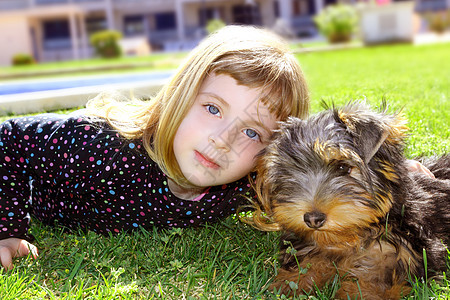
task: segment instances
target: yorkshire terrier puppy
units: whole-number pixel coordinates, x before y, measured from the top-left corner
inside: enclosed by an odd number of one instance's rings
[[[448,267],[447,262],[450,231],[450,154],[424,163],[434,174],[435,178],[408,171],[404,154],[404,144],[407,130],[405,119],[399,114],[387,114],[385,107],[379,112],[372,111],[366,104],[355,102],[340,108],[331,108],[304,121],[293,117],[283,124],[271,143],[260,157],[256,187],[260,201],[253,216],[253,224],[264,230],[283,230],[281,249],[281,266],[272,287],[286,294],[294,294],[292,287],[298,287],[296,293],[309,293],[324,286],[337,276],[341,279],[335,297],[342,299],[397,299],[410,293],[408,281],[417,278],[442,274]]]

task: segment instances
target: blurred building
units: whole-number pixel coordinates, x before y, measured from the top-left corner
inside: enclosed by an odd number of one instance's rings
[[[92,57],[93,51],[89,45],[89,36],[94,32],[105,29],[110,29],[122,31],[125,38],[145,37],[154,50],[172,51],[192,49],[205,34],[205,26],[209,19],[220,19],[228,24],[250,24],[273,27],[277,20],[283,20],[283,24],[296,35],[308,35],[316,33],[311,17],[325,5],[335,2],[335,0],[0,0],[0,43],[3,47],[0,53],[0,65],[9,65],[12,56],[18,53],[30,53],[37,61],[54,61]]]
[[[228,24],[252,24],[272,28],[300,37],[316,34],[316,29],[311,18],[327,5],[337,2],[337,0],[0,0],[0,43],[2,47],[0,54],[0,65],[10,65],[12,56],[19,53],[31,54],[39,62],[86,58],[93,56],[93,51],[89,44],[89,35],[100,30],[109,29],[121,31],[126,39],[145,39],[153,50],[174,51],[192,49],[205,34],[205,26],[210,19],[220,19]],[[448,8],[450,0],[416,0],[428,7],[432,3],[444,3]],[[352,3],[357,0],[342,0]]]
[[[445,11],[450,9],[450,0],[416,0],[416,10],[419,12],[440,11]]]

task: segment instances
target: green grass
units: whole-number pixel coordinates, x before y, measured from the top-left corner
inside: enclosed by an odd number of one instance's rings
[[[450,61],[447,56],[450,51],[450,44],[442,44],[421,46],[401,45],[395,45],[329,52],[304,54],[297,55],[310,86],[313,112],[320,110],[320,100],[342,104],[353,99],[365,99],[374,106],[379,105],[384,97],[393,111],[403,109],[411,129],[411,136],[407,153],[409,156],[434,155],[450,151]]]
[[[0,67],[0,80],[14,79],[28,77],[38,78],[47,77],[60,77],[61,75],[68,76],[92,74],[97,74],[139,71],[153,69],[157,70],[166,69],[171,69],[176,68],[182,59],[186,57],[187,52],[171,52],[167,53],[153,53],[147,56],[125,56],[118,58],[109,59],[99,58],[94,58],[72,61],[49,62],[22,66],[18,66]],[[327,46],[327,43],[323,41],[311,42],[291,45],[294,50],[299,48],[322,47]]]
[[[291,43],[290,47],[294,52],[298,51],[300,52],[308,50],[309,51],[313,49],[324,50],[326,50],[323,48],[328,48],[330,47],[330,43],[325,39],[321,40],[316,40],[304,42],[300,41],[301,42]],[[349,47],[358,46],[362,45],[362,41],[358,39],[355,39],[347,43],[337,44],[332,46],[340,47],[342,46]]]
[[[198,228],[177,229],[169,231],[157,229],[126,234],[106,236],[99,236],[91,232],[86,234],[65,232],[61,229],[54,229],[34,223],[32,231],[37,240],[36,244],[40,249],[39,260],[21,259],[16,263],[16,268],[11,272],[0,275],[0,299],[54,298],[61,299],[140,299],[198,299],[225,299],[231,296],[237,299],[252,298],[263,294],[273,273],[277,246],[274,234],[258,232],[230,218],[220,224]]]
[[[175,69],[186,54],[182,52],[176,53],[158,53],[147,56],[137,57],[123,57],[112,59],[95,58],[82,60],[72,61],[51,62],[24,66],[20,66],[0,67],[0,80],[4,80],[30,78],[43,78],[50,77],[73,76],[92,74],[97,74],[114,73],[150,70]]]
[[[10,272],[0,271],[0,299],[284,299],[266,290],[277,270],[278,233],[260,232],[231,218],[222,222],[200,228],[190,228],[170,231],[160,229],[108,236],[100,236],[93,233],[65,232],[59,228],[50,228],[34,222],[31,228],[41,255],[38,259],[24,258],[16,261],[16,268]],[[310,85],[313,112],[320,110],[320,100],[342,104],[352,99],[366,98],[373,105],[379,105],[384,97],[394,110],[404,108],[412,129],[407,152],[408,156],[425,155],[437,155],[450,151],[450,88],[449,44],[421,46],[399,45],[297,55]],[[450,281],[447,274],[440,283],[430,279],[414,281],[413,292],[408,299],[449,299]],[[309,299],[331,299],[335,288],[340,283],[336,281]]]

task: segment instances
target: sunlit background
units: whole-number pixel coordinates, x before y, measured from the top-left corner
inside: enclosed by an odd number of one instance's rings
[[[151,98],[167,80],[192,48],[211,32],[228,24],[250,24],[274,30],[287,39],[305,75],[310,92],[311,114],[320,110],[322,101],[339,105],[355,99],[365,99],[375,108],[385,100],[392,111],[403,110],[411,128],[406,154],[409,158],[439,155],[450,152],[450,0],[417,0],[413,1],[369,0],[364,2],[327,0],[0,0],[0,121],[20,115],[46,112],[69,113],[81,108],[100,92],[117,90],[126,97]],[[0,299],[281,299],[285,296],[272,295],[269,288],[277,266],[279,233],[262,233],[232,218],[201,228],[139,231],[133,234],[100,236],[92,232],[70,231],[49,228],[33,220],[31,231],[41,252],[39,260],[27,259],[15,260],[15,270],[0,273]],[[432,278],[412,279],[413,293],[406,299],[449,299],[450,280],[447,271],[438,282]],[[327,299],[340,284],[336,276],[325,291],[317,292],[317,299]],[[1,146],[2,152],[11,150]]]
[[[13,58],[19,54],[30,55],[36,62],[45,62],[89,58],[95,56],[95,50],[90,41],[92,34],[106,30],[121,32],[120,44],[124,55],[145,55],[151,52],[190,50],[208,33],[208,25],[213,27],[219,23],[230,24],[251,24],[270,28],[292,39],[316,38],[321,36],[314,18],[328,6],[337,4],[337,0],[97,0],[0,0],[0,43],[2,47],[0,54],[0,65],[9,65],[13,63]],[[387,40],[412,40],[417,33],[448,27],[448,10],[450,6],[450,0],[427,0],[401,1],[381,0],[362,2],[349,0],[340,2],[354,7],[358,14],[358,34],[368,42],[381,42]]]
[[[19,114],[82,106],[100,91],[114,89],[134,95],[148,97],[156,92],[191,49],[210,33],[228,24],[247,24],[266,28],[275,31],[289,41],[294,52],[299,52],[399,43],[418,44],[437,40],[450,41],[450,0],[420,0],[410,1],[376,0],[359,1],[315,0],[0,0],[0,115]]]

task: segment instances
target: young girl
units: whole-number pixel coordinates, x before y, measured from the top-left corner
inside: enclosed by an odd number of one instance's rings
[[[0,124],[0,261],[5,268],[12,268],[12,258],[38,253],[28,233],[30,215],[47,224],[57,224],[70,228],[80,228],[101,233],[118,232],[140,227],[163,226],[183,227],[211,222],[232,214],[250,190],[247,176],[254,168],[256,154],[264,148],[278,121],[286,119],[289,115],[305,117],[308,111],[308,96],[305,81],[297,62],[285,43],[267,31],[249,27],[229,26],[209,37],[192,52],[173,77],[151,101],[122,102],[105,95],[99,96],[88,104],[86,110],[70,115],[47,114],[13,119]]]

